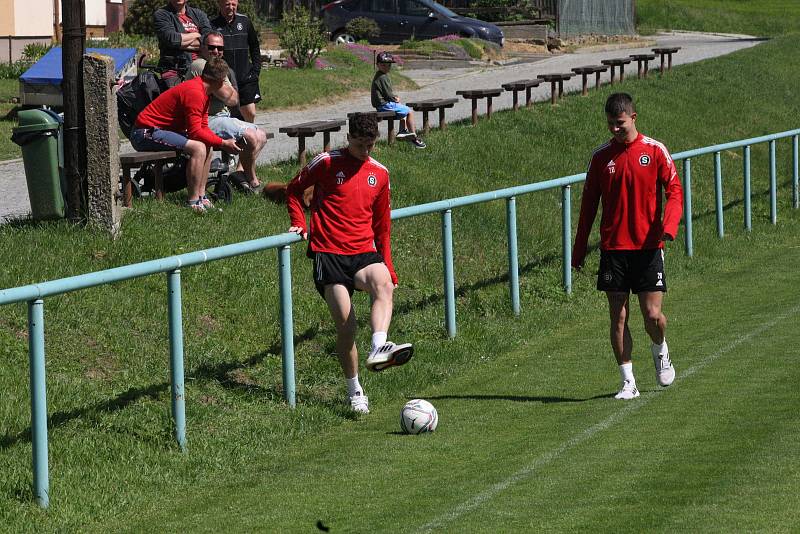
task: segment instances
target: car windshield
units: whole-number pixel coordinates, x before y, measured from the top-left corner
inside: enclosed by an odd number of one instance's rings
[[[430,0],[422,0],[422,3],[430,7],[434,10],[444,14],[449,17],[457,17],[460,16],[446,7],[434,1]]]

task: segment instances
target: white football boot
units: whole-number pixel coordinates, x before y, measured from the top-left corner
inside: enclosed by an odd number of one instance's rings
[[[412,344],[408,343],[397,345],[390,341],[386,341],[383,345],[372,350],[369,355],[366,361],[366,367],[372,371],[381,371],[389,367],[402,365],[408,362],[412,358],[414,350]]]
[[[621,390],[615,395],[615,399],[624,400],[630,400],[640,396],[639,390],[638,390],[634,381],[630,380],[624,380],[622,384]]]
[[[369,414],[368,399],[362,392],[358,392],[354,395],[349,397],[350,408],[354,412],[364,414]]]
[[[671,362],[666,341],[663,344],[664,349],[662,353],[658,345],[654,344],[651,345],[651,349],[656,373],[656,379],[658,384],[663,387],[671,385],[675,378],[675,370]]]

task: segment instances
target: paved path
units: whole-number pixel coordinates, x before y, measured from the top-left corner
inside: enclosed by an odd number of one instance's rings
[[[641,48],[584,49],[575,53],[551,56],[529,62],[500,66],[484,66],[435,70],[431,69],[408,70],[403,73],[419,84],[420,89],[400,93],[401,101],[453,97],[458,89],[495,88],[506,82],[535,77],[541,74],[567,72],[573,67],[597,64],[603,59],[628,56],[630,54],[651,52],[649,45]],[[259,163],[268,163],[287,159],[297,153],[297,139],[278,133],[278,127],[319,119],[345,118],[347,112],[371,109],[369,94],[365,93],[331,105],[315,106],[307,110],[293,110],[262,113],[257,116],[256,122],[276,135],[259,159]],[[662,33],[652,38],[660,47],[680,46],[681,50],[673,56],[673,66],[719,56],[757,45],[761,40],[748,36],[724,34],[706,34],[687,32]],[[0,219],[28,214],[30,210],[23,166],[21,160],[0,163]],[[466,119],[471,116],[471,102],[463,99],[447,113],[448,122]],[[494,111],[512,107],[512,98],[509,92],[493,100]],[[537,101],[549,99],[549,84],[543,84],[532,92]],[[308,140],[307,145],[311,153],[321,150],[322,139],[319,135]],[[565,91],[580,91],[581,84],[580,76],[565,83]],[[342,146],[346,143],[344,131],[331,135],[332,146]],[[636,64],[628,64],[625,76],[636,76]],[[651,72],[659,66],[657,58],[651,65]],[[121,151],[130,150],[130,144],[124,143]],[[485,107],[484,101],[479,108],[483,114]],[[607,82],[609,74],[605,73],[602,80]]]

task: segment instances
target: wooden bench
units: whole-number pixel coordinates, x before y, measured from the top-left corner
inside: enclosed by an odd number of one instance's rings
[[[606,72],[608,70],[608,66],[596,65],[587,66],[572,68],[571,70],[576,74],[580,74],[582,77],[582,96],[588,96],[588,76],[595,73],[596,79],[595,88],[600,88],[600,76],[602,72]]]
[[[649,70],[649,62],[655,59],[655,54],[633,54],[628,57],[637,62],[637,75],[638,79],[647,78]]]
[[[330,150],[330,132],[339,131],[346,121],[339,119],[314,121],[279,128],[279,132],[285,133],[290,137],[298,137],[298,159],[301,167],[305,166],[306,162],[306,138],[315,136],[318,133],[323,133],[324,149],[326,152]]]
[[[526,92],[526,107],[530,107],[532,105],[531,90],[534,87],[538,87],[541,81],[538,79],[527,79],[525,80],[519,80],[503,84],[502,87],[504,90],[513,92],[513,109],[516,110],[519,108],[518,97],[518,93],[524,89]]]
[[[665,55],[668,59],[668,65],[667,70],[671,70],[672,64],[672,55],[681,49],[681,47],[664,47],[662,48],[655,48],[651,49],[654,53],[659,54],[661,59],[660,70],[661,74],[663,74],[665,69]]]
[[[611,59],[601,60],[601,64],[609,66],[611,70],[611,84],[615,84],[615,73],[617,66],[619,69],[619,81],[622,82],[624,81],[624,66],[632,61],[630,58],[613,58]]]
[[[556,73],[554,74],[545,74],[538,77],[540,79],[551,84],[551,104],[555,105],[560,97],[563,95],[563,82],[572,78],[574,74],[572,73]]]
[[[423,113],[423,133],[427,135],[430,129],[428,117],[430,112],[438,110],[439,116],[439,129],[446,129],[445,112],[446,108],[452,108],[459,100],[455,98],[448,98],[444,99],[430,99],[413,102],[407,102],[406,105],[410,107],[415,111]]]
[[[176,161],[179,156],[176,151],[157,151],[147,152],[146,151],[126,153],[120,155],[120,163],[123,177],[123,205],[130,208],[133,192],[131,170],[135,168],[139,168],[149,163],[154,163],[153,167],[155,182],[154,191],[155,197],[159,200],[163,200],[163,187],[162,168],[163,164]]]
[[[456,91],[456,95],[461,95],[465,99],[470,99],[472,103],[472,125],[476,125],[478,118],[477,108],[479,99],[486,98],[487,100],[487,118],[491,118],[492,112],[492,98],[500,96],[503,92],[503,88],[498,88],[496,89],[484,89],[462,90]]]
[[[354,116],[364,114],[372,114],[377,116],[379,122],[382,121],[386,121],[388,125],[387,130],[387,136],[388,144],[394,144],[396,136],[395,127],[395,120],[400,120],[395,111],[386,111],[380,112],[372,110],[373,111],[353,112],[347,114],[348,120],[352,120]]]

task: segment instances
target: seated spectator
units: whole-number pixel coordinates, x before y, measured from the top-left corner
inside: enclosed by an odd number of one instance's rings
[[[154,26],[159,45],[160,56],[158,65],[162,70],[162,76],[166,79],[185,74],[193,60],[197,58],[203,37],[212,30],[208,17],[202,10],[187,5],[188,0],[170,0],[166,6],[155,11],[153,16]]]
[[[243,169],[232,174],[230,178],[233,183],[246,187],[253,191],[260,191],[261,185],[255,170],[258,155],[265,145],[267,140],[265,132],[254,124],[232,117],[229,108],[239,105],[236,77],[230,68],[229,74],[222,88],[212,96],[209,112],[208,124],[210,129],[222,139],[234,139],[242,150],[239,158]],[[190,79],[200,75],[208,59],[212,57],[222,58],[224,50],[224,38],[219,32],[211,32],[205,37],[204,42],[200,50],[201,57],[193,62],[188,76]]]
[[[377,57],[377,71],[373,79],[371,87],[371,98],[373,107],[378,111],[394,111],[400,118],[400,130],[395,137],[399,139],[409,139],[416,148],[425,148],[426,144],[416,135],[413,113],[409,107],[400,103],[399,97],[395,95],[389,74],[394,58],[388,52],[381,52]]]
[[[130,138],[133,148],[138,151],[153,151],[172,150],[181,151],[189,156],[186,172],[188,198],[187,206],[196,211],[202,213],[214,207],[205,194],[211,160],[212,148],[218,148],[237,155],[240,151],[234,139],[221,139],[208,128],[208,110],[211,99],[210,95],[222,89],[229,70],[224,60],[220,58],[210,58],[205,66],[201,76],[174,86],[157,97],[138,115]]]

